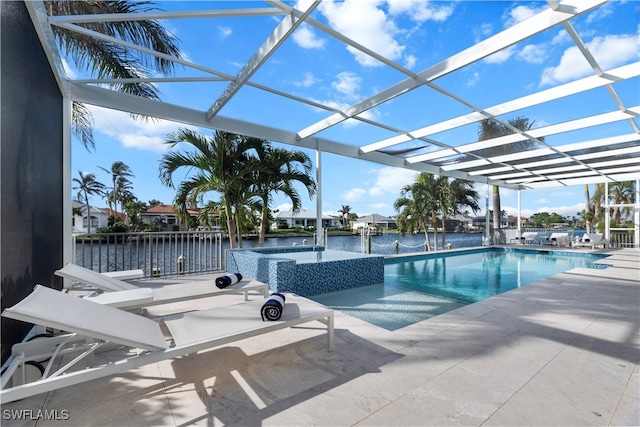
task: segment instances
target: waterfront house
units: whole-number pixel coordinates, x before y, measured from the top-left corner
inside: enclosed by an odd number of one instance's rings
[[[396,229],[397,225],[395,219],[389,218],[385,216],[377,214],[372,214],[360,217],[352,222],[352,230],[356,231],[362,229],[379,230],[383,230]]]
[[[81,213],[80,215],[73,215],[72,220],[72,232],[75,234],[89,233],[89,220],[91,225],[91,232],[95,233],[97,229],[107,226],[109,214],[106,210],[90,206],[90,212],[88,216],[86,205],[76,201],[72,201],[72,209],[79,208]]]
[[[303,209],[295,213],[293,210],[278,211],[274,216],[274,221],[271,226],[272,229],[279,229],[301,227],[305,229],[316,229],[317,216],[316,212],[309,210]],[[327,227],[331,228],[340,226],[339,219],[328,215],[322,215],[322,221],[323,227]]]
[[[174,207],[172,205],[158,204],[149,207],[146,211],[140,214],[140,221],[145,224],[155,225],[163,231],[187,231],[187,225],[180,222],[176,215]],[[191,208],[186,210],[196,222],[201,209],[195,209]]]

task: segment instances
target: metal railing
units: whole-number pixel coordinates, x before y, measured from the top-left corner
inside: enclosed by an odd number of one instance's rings
[[[104,272],[142,269],[146,277],[154,277],[193,273],[218,271],[222,270],[222,234],[218,232],[199,231],[195,232],[159,232],[86,234],[75,236],[74,257],[75,263],[95,271]]]
[[[633,229],[627,231],[621,230],[613,230],[613,228],[610,232],[610,237],[609,241],[610,247],[615,248],[627,247],[631,248],[635,247],[635,241]]]
[[[552,228],[544,227],[546,228],[523,227],[519,232],[516,228],[501,229],[501,231],[506,237],[506,244],[519,243],[526,243],[520,237],[525,233],[536,233],[534,238],[528,242],[531,243],[540,245],[549,244],[555,243],[548,239],[555,233],[567,233],[567,237],[562,242],[563,245],[569,245],[575,238],[577,230],[565,228],[558,228],[554,227]],[[584,232],[578,232],[580,238]]]
[[[610,236],[608,242],[608,246],[614,248],[620,248],[627,247],[634,248],[636,243],[633,229],[612,229],[610,232]],[[538,233],[532,243],[543,244],[552,233],[565,232],[569,233],[569,240],[573,242],[577,238],[581,238],[585,231],[578,231],[569,229],[533,228],[522,228],[521,233],[532,232]],[[518,230],[516,229],[506,229],[507,243],[512,243],[517,242]]]

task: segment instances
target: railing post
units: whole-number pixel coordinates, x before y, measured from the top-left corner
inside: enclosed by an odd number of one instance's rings
[[[154,265],[153,260],[153,251],[154,253],[153,246],[153,235],[149,235],[148,243],[149,253],[149,273],[151,277],[157,277],[158,275],[155,270],[153,266]]]

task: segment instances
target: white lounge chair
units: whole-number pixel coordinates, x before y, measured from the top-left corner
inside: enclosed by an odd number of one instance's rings
[[[96,303],[45,287],[37,285],[32,293],[16,305],[4,310],[1,316],[67,332],[53,337],[15,344],[12,348],[12,355],[3,368],[0,400],[5,403],[95,379],[124,372],[144,365],[193,353],[270,332],[318,320],[326,326],[328,351],[333,351],[334,315],[333,310],[304,298],[287,294],[281,319],[274,321],[262,321],[261,310],[264,300],[256,300],[223,307],[186,313],[163,320],[169,335],[165,338],[159,322],[132,313]],[[75,366],[81,361],[91,361],[92,355],[104,347],[112,349],[114,345],[138,350],[138,354],[87,368]],[[31,367],[44,358],[50,357],[47,366],[39,368],[43,376],[29,384],[21,380],[27,368]],[[74,359],[62,366],[60,356],[80,353]]]
[[[603,239],[601,235],[594,233],[593,234],[585,233],[582,237],[573,244],[574,247],[580,247],[589,246],[594,250],[597,246],[601,246],[606,249],[608,243],[607,239]]]
[[[234,285],[221,289],[216,286],[213,278],[212,280],[166,285],[158,287],[141,287],[88,269],[69,262],[63,269],[56,270],[55,274],[99,289],[106,292],[86,296],[85,298],[100,303],[128,310],[162,304],[171,303],[232,293],[243,293],[247,302],[249,292],[254,291],[264,294],[264,298],[268,297],[269,290],[267,284],[257,281],[244,279]]]
[[[553,232],[547,239],[547,244],[559,246],[566,243],[570,242],[569,232]]]
[[[522,234],[521,241],[525,244],[531,244],[535,243],[538,236],[538,232],[525,232]]]

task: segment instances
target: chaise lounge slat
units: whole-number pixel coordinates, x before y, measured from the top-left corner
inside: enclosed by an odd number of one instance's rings
[[[1,316],[13,319],[92,337],[98,339],[136,348],[155,350],[167,348],[168,346],[158,323],[147,318],[110,307],[89,302],[37,284],[32,293],[15,305],[4,310]]]
[[[243,293],[246,301],[248,298],[248,293],[253,291],[261,293],[267,298],[269,290],[267,285],[259,281],[245,279],[227,288],[219,289],[212,280],[166,285],[155,287],[140,287],[133,284],[109,277],[102,274],[71,263],[55,272],[56,275],[86,284],[105,291],[101,294],[95,294],[84,297],[95,302],[129,310],[163,304],[179,302],[195,299],[227,294]],[[223,275],[227,273],[219,273]]]
[[[333,310],[299,296],[287,295],[282,318],[277,321],[262,321],[260,310],[265,301],[256,300],[218,308],[187,313],[164,321],[171,336],[164,337],[159,323],[149,319],[112,307],[102,305],[37,285],[32,294],[19,303],[3,312],[1,316],[40,325],[47,326],[78,335],[77,341],[90,339],[148,351],[140,354],[109,362],[102,365],[77,371],[53,371],[50,376],[31,383],[5,388],[5,375],[11,375],[19,368],[13,367],[3,374],[3,389],[0,393],[0,400],[8,402],[115,374],[152,363],[182,356],[224,345],[240,340],[314,321],[322,322],[326,327],[328,350],[333,351],[334,319]],[[22,366],[28,359],[26,344],[21,343],[21,353],[10,362]],[[94,352],[92,347],[84,353]],[[41,340],[31,343],[41,345]],[[171,346],[166,342],[173,339]],[[50,340],[60,340],[58,336]]]

